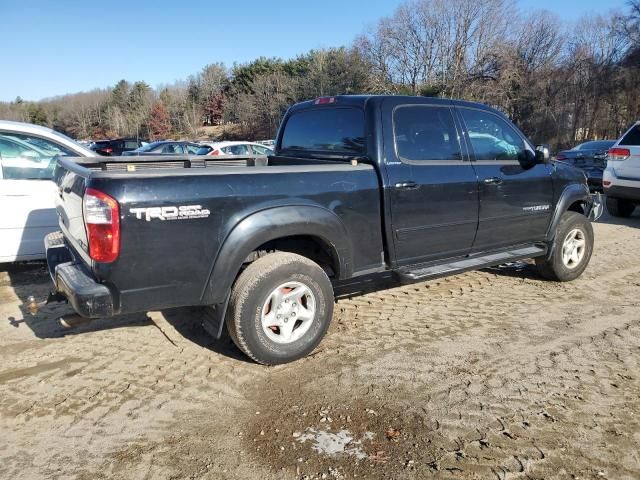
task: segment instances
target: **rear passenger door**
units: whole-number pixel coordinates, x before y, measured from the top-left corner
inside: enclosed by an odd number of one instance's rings
[[[478,231],[473,247],[473,252],[482,252],[524,243],[529,243],[541,240],[545,237],[551,217],[553,200],[553,188],[550,165],[532,162],[531,156],[535,157],[534,149],[512,125],[500,116],[487,110],[458,106],[457,110],[466,129],[465,136],[471,152],[475,170],[478,176],[480,205]]]
[[[394,266],[399,267],[465,255],[470,251],[476,232],[478,219],[478,192],[476,175],[461,141],[461,131],[450,102],[436,99],[424,99],[423,103],[416,105],[414,98],[409,105],[400,97],[387,99],[383,104],[384,153],[385,157],[387,211],[390,216],[395,258]]]

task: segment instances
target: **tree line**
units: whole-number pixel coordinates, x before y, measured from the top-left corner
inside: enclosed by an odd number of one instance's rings
[[[625,11],[603,15],[590,15],[570,23],[545,10],[522,14],[512,0],[410,0],[354,40],[350,46],[313,50],[292,59],[264,58],[227,68],[223,63],[210,64],[185,80],[153,89],[146,82],[121,80],[113,87],[32,102],[20,99],[0,104],[0,117],[46,125],[81,139],[126,136],[149,138],[195,137],[204,126],[235,125],[233,130],[218,129],[218,136],[273,139],[285,109],[296,101],[328,95],[349,94],[403,94],[460,98],[489,104],[504,112],[534,141],[562,148],[587,139],[617,138],[631,122],[640,118],[640,0],[630,0]]]

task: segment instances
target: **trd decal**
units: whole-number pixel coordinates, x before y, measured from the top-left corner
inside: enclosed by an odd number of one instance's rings
[[[152,221],[154,218],[162,221],[174,220],[206,218],[210,215],[210,211],[207,209],[203,209],[201,205],[184,205],[180,206],[151,207],[145,208],[131,208],[130,213],[134,214],[138,220]]]

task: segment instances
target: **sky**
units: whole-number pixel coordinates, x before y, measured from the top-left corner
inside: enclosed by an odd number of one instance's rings
[[[3,43],[3,66],[0,70],[0,101],[8,101],[20,96],[28,101],[110,86],[123,78],[132,81],[142,80],[154,87],[187,78],[207,64],[222,61],[228,66],[250,61],[260,56],[290,58],[312,49],[348,45],[355,37],[374,25],[379,18],[392,14],[402,0],[238,0],[234,1],[204,0],[104,0],[95,2],[83,0],[0,0],[0,21]],[[625,0],[517,0],[522,11],[546,9],[572,22],[584,14],[604,13],[614,8],[624,8]]]

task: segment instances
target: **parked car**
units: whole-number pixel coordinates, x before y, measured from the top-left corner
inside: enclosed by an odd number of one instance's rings
[[[583,170],[587,176],[587,181],[591,191],[597,191],[602,192],[602,178],[603,172],[606,167],[606,159],[607,151],[617,142],[614,140],[598,140],[581,143],[569,150],[560,151],[556,156],[556,160],[564,162]]]
[[[102,156],[120,156],[125,152],[134,150],[140,148],[144,142],[131,138],[122,138],[120,139],[102,140],[94,141],[89,148]]]
[[[604,192],[607,196],[606,201],[607,208],[610,214],[617,217],[629,217],[640,203],[640,121],[638,121],[608,150],[607,159],[607,166],[603,175],[603,184]]]
[[[135,150],[124,152],[122,156],[143,155],[189,155],[206,154],[204,153],[198,153],[202,151],[202,145],[193,142],[179,141],[156,141],[140,147]]]
[[[104,169],[95,169],[96,159],[61,159],[55,176],[62,193],[58,200],[61,232],[47,237],[49,266],[56,290],[67,297],[78,314],[91,318],[181,306],[213,306],[203,325],[218,337],[225,322],[235,344],[253,360],[266,364],[284,363],[307,355],[318,345],[331,322],[335,289],[350,288],[356,292],[379,285],[378,276],[413,282],[533,257],[540,273],[549,280],[568,281],[579,277],[587,266],[594,246],[591,220],[601,213],[599,196],[591,197],[582,171],[560,162],[550,162],[548,149],[536,149],[506,117],[485,105],[446,99],[394,96],[339,96],[300,103],[290,108],[282,121],[274,155],[263,166],[236,166],[183,162],[152,158],[132,172],[120,167],[124,159],[101,160]]]
[[[44,239],[45,235],[58,229],[58,219],[55,211],[54,200],[57,191],[55,184],[51,181],[57,158],[61,156],[80,156],[93,157],[95,153],[63,135],[48,128],[20,122],[0,121],[0,213],[0,262],[8,262],[41,259],[45,256]]]
[[[211,150],[205,154],[210,155],[273,155],[274,151],[267,146],[252,142],[230,141],[226,141],[222,142],[201,142],[201,146],[210,148]]]

